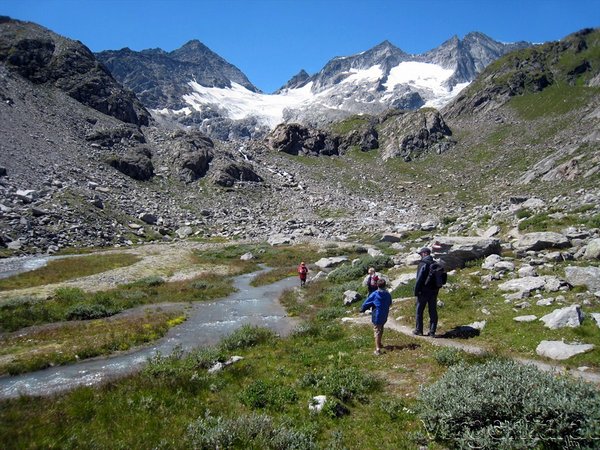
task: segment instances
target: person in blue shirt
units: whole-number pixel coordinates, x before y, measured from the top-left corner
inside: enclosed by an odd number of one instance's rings
[[[375,354],[377,355],[381,354],[382,348],[382,337],[385,323],[387,322],[389,311],[392,301],[391,295],[386,289],[386,283],[385,279],[381,278],[377,281],[377,290],[370,294],[361,306],[360,311],[364,312],[369,309],[372,309],[372,321],[374,330],[375,344]]]

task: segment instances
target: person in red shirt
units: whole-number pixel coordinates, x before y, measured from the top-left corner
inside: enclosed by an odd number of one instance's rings
[[[302,287],[306,284],[307,275],[309,271],[306,265],[305,266],[305,262],[301,262],[297,270],[299,275],[300,281],[300,286]]]

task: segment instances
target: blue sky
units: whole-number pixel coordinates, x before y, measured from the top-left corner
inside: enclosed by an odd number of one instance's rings
[[[332,57],[351,55],[367,50],[386,39],[406,52],[421,53],[436,47],[454,35],[461,37],[471,31],[481,31],[497,41],[510,42],[522,40],[533,42],[556,40],[582,28],[600,26],[600,0],[423,0],[417,1],[391,0],[93,0],[0,0],[0,14],[38,23],[64,36],[81,41],[93,51],[128,47],[134,50],[158,47],[168,51],[178,48],[191,39],[197,39],[245,73],[254,85],[266,92],[272,92],[303,68],[311,74],[319,71]]]

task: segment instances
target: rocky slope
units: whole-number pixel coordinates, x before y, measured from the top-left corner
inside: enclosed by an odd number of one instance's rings
[[[475,233],[492,219],[509,227],[515,220],[515,213],[528,197],[539,196],[541,211],[566,212],[581,207],[585,217],[596,215],[600,198],[598,187],[598,131],[597,30],[567,38],[564,42],[508,55],[490,66],[465,94],[440,112],[431,109],[351,117],[324,129],[282,124],[263,140],[221,140],[141,120],[145,113],[131,93],[123,89],[80,45],[35,26],[5,19],[0,24],[2,37],[0,68],[0,216],[0,253],[4,255],[55,251],[65,247],[106,246],[179,239],[191,236],[243,238],[280,242],[309,239],[343,239],[394,233],[431,233],[451,226],[454,233]],[[592,69],[578,71],[567,90],[529,91],[490,102],[494,107],[464,109],[481,98],[491,98],[485,81],[498,71],[521,72],[515,67],[532,66],[531,56],[544,54],[550,71],[564,66],[563,58],[578,67],[586,60]],[[67,71],[58,58],[67,48],[87,62],[68,65],[87,68],[83,73]],[[130,105],[136,116],[109,115],[93,99],[105,99],[105,104]],[[80,82],[91,92],[86,98],[72,95]],[[42,59],[35,57],[45,41],[48,45]],[[106,84],[98,86],[85,82],[92,76]],[[22,70],[33,62],[34,71]]]

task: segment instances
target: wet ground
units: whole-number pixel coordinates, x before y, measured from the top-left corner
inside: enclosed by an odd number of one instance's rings
[[[183,323],[169,330],[168,334],[151,346],[105,358],[97,358],[66,366],[55,367],[32,373],[0,378],[0,399],[13,398],[22,395],[48,395],[69,390],[79,386],[90,386],[112,379],[128,375],[142,368],[150,358],[158,354],[168,355],[180,347],[185,353],[198,347],[216,344],[223,337],[245,324],[266,327],[283,336],[289,334],[296,325],[296,321],[288,317],[283,307],[279,304],[278,299],[283,291],[296,285],[298,281],[296,277],[288,278],[267,286],[253,287],[248,284],[258,272],[237,276],[234,283],[237,291],[226,298],[210,302],[193,303],[188,313],[188,319]]]

